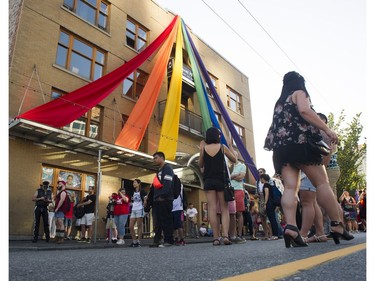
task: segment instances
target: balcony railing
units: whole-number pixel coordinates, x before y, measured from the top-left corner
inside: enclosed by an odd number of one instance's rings
[[[195,113],[186,109],[181,106],[180,109],[180,115],[179,128],[195,135],[203,137],[203,126],[202,117]],[[164,111],[165,113],[166,100],[164,100],[159,102],[159,121],[161,122],[163,121]]]
[[[183,69],[182,76],[183,82],[187,83],[189,86],[194,87],[195,87],[192,70],[188,65],[184,64],[183,65]],[[172,74],[174,63],[174,58],[170,58],[168,64],[167,70],[167,74],[168,78],[170,78]]]

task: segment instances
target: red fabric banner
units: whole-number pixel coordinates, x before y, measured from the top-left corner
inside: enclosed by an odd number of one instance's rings
[[[128,62],[104,76],[70,93],[28,111],[16,117],[25,119],[48,125],[54,127],[62,127],[81,117],[83,115],[89,110],[98,104],[112,92],[117,87],[148,58],[154,53],[170,34],[174,27],[179,16],[175,16],[174,18],[165,30],[148,46],[139,54]]]

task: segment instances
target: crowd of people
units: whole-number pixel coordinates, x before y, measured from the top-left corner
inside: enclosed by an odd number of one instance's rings
[[[186,208],[186,196],[182,187],[179,196],[175,197],[173,193],[174,172],[171,166],[166,163],[164,153],[159,151],[152,156],[159,169],[154,178],[148,195],[141,188],[141,182],[138,178],[133,181],[134,193],[130,196],[123,187],[109,197],[106,221],[107,239],[118,245],[124,245],[125,227],[130,214],[129,227],[132,241],[129,247],[140,247],[142,243],[143,217],[152,210],[154,235],[151,247],[165,247],[175,245],[185,245],[184,221],[187,221],[187,231],[191,238],[198,238],[202,236],[213,236],[213,246],[245,243],[244,235],[250,235],[252,240],[258,240],[259,232],[263,232],[262,238],[269,241],[283,239],[286,247],[306,247],[308,243],[326,242],[330,236],[337,245],[342,239],[350,240],[355,237],[351,234],[359,230],[366,231],[366,190],[361,190],[352,197],[346,189],[339,198],[336,186],[340,171],[337,161],[337,150],[338,136],[327,126],[328,120],[324,114],[316,113],[312,107],[310,97],[305,86],[305,80],[299,73],[292,71],[284,75],[282,92],[275,104],[272,122],[265,141],[265,149],[273,151],[274,176],[270,177],[263,168],[258,169],[258,178],[255,194],[250,194],[244,187],[244,180],[246,176],[246,166],[238,160],[238,154],[231,145],[227,146],[222,143],[222,132],[216,127],[209,128],[200,144],[199,166],[203,175],[203,187],[207,200],[207,216],[208,224],[203,223],[198,229],[198,211],[191,202]],[[91,242],[96,198],[93,186],[89,187],[89,194],[75,206],[75,193],[67,194],[65,181],[59,180],[55,199],[48,182],[44,182],[31,199],[35,201],[33,243],[38,241],[40,218],[42,216],[46,241],[54,237],[58,243],[63,243],[64,239],[70,239],[73,225],[73,208],[84,208],[84,215],[75,221],[75,226],[79,228],[78,239],[82,242]],[[234,191],[234,197],[228,200],[225,195],[229,182]],[[64,205],[66,196],[70,197],[71,207]],[[135,224],[138,230],[136,235]]]

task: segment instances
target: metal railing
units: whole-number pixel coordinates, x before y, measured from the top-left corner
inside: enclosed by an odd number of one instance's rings
[[[203,126],[202,117],[197,114],[193,112],[188,110],[181,106],[180,109],[180,118],[179,125],[180,129],[182,129],[191,133],[195,135],[202,136],[203,138]],[[166,104],[166,100],[164,100],[159,102],[159,121],[162,122],[163,120]]]

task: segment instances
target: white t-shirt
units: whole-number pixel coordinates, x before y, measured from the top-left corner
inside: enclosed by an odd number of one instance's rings
[[[193,207],[194,208],[188,208],[187,210],[187,214],[189,218],[192,218],[198,214],[197,209]]]
[[[143,209],[143,205],[141,196],[140,192],[134,192],[133,197],[132,211],[133,210],[141,210]]]
[[[182,200],[183,196],[183,191],[181,188],[181,191],[180,196],[179,196],[175,199],[173,201],[173,205],[172,212],[177,211],[183,210],[183,204]]]

